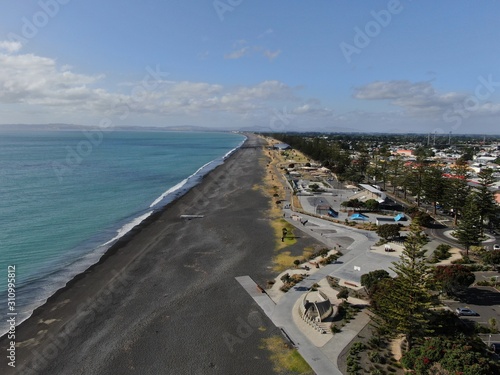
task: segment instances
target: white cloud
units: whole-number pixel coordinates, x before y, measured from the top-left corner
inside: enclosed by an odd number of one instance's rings
[[[78,100],[89,103],[101,99],[99,91],[88,87],[102,78],[102,76],[91,76],[73,73],[67,67],[58,68],[54,60],[30,54],[18,55],[0,54],[0,101],[7,103],[18,103],[52,105],[60,105]]]
[[[273,51],[267,50],[264,51],[264,56],[265,56],[271,61],[272,61],[281,54],[282,51],[280,50]]]
[[[310,116],[312,115],[318,117],[328,117],[332,116],[334,112],[330,109],[313,106],[310,104],[304,104],[302,105],[297,107],[292,110],[292,113],[298,115],[306,115]]]
[[[394,105],[403,109],[409,114],[417,116],[429,116],[441,114],[454,106],[462,104],[468,98],[467,94],[453,91],[441,93],[436,90],[430,82],[418,82],[414,83],[404,80],[397,80],[393,81],[381,81],[373,82],[363,86],[355,88],[354,93],[354,98],[366,100],[388,100]]]
[[[248,44],[250,43],[246,40],[237,40],[233,45],[234,51],[224,55],[224,59],[238,59],[256,54],[261,55],[267,58],[271,62],[275,59],[283,52],[279,49],[275,50],[267,49],[264,46]],[[271,28],[262,35],[268,34],[273,32]]]
[[[239,59],[250,54],[251,50],[249,47],[244,47],[225,55],[224,58],[227,59]]]
[[[74,67],[59,64],[53,59],[32,54],[12,54],[0,53],[0,113],[18,113],[18,118],[33,118],[33,123],[40,119],[57,118],[58,122],[82,123],[80,119],[100,119],[104,116],[119,116],[127,113],[130,119],[152,118],[164,120],[168,118],[202,124],[209,119],[231,119],[232,123],[268,124],[276,108],[292,108],[296,117],[310,116],[316,118],[328,115],[332,112],[319,106],[319,101],[312,99],[305,100],[299,96],[300,87],[292,87],[283,82],[275,80],[267,80],[250,85],[226,86],[217,83],[167,80],[162,78],[156,81],[150,77],[147,88],[140,82],[123,82],[116,85],[116,91],[107,89],[104,75],[91,75],[76,73]]]
[[[188,82],[186,81],[173,83],[158,93],[162,105],[157,109],[163,112],[172,113],[183,113],[198,114],[205,111],[244,114],[250,111],[264,111],[270,108],[271,103],[285,101],[294,101],[298,100],[295,95],[295,89],[279,81],[265,81],[255,85],[230,88],[226,88],[220,85],[196,82]]]
[[[22,44],[20,42],[8,41],[0,41],[0,51],[3,50],[7,52],[7,53],[11,53],[19,51],[22,48]]]

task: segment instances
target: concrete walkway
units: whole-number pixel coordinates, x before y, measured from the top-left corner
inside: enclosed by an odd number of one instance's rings
[[[300,222],[290,219],[291,210],[285,210],[286,220],[297,228],[331,248],[341,246],[340,250],[344,255],[335,263],[320,268],[282,295],[276,305],[265,291],[260,290],[256,283],[248,275],[235,278],[262,309],[275,325],[282,330],[285,336],[291,341],[298,351],[318,375],[329,374],[342,375],[337,366],[337,359],[342,351],[366,325],[371,320],[365,311],[360,312],[349,324],[342,328],[342,332],[332,335],[330,340],[320,347],[315,346],[304,332],[299,329],[294,321],[294,307],[299,299],[303,297],[304,293],[311,288],[313,284],[318,283],[327,276],[336,277],[359,285],[361,275],[376,269],[386,268],[395,258],[384,254],[371,253],[371,248],[378,239],[377,235],[372,232],[346,227],[307,215],[300,214],[300,216],[309,222],[304,227]]]
[[[327,266],[330,276],[345,280],[359,285],[361,275],[379,269],[388,269],[396,259],[390,255],[370,251],[379,238],[374,232],[348,227],[325,220],[304,214],[296,214],[304,220],[308,220],[304,227],[299,221],[291,220],[290,215],[294,213],[290,209],[285,210],[285,219],[299,230],[303,231],[320,242],[324,243],[327,247],[332,248],[337,247],[344,255],[334,264]]]
[[[370,318],[366,311],[360,312],[350,323],[343,327],[341,332],[332,335],[330,340],[321,347],[316,347],[306,335],[297,326],[294,322],[293,316],[294,312],[293,308],[296,303],[305,293],[305,289],[328,275],[325,266],[321,271],[289,290],[283,297],[277,305],[264,293],[259,291],[257,284],[248,276],[237,277],[236,279],[262,309],[274,324],[279,328],[295,347],[301,355],[308,363],[316,374],[321,375],[325,374],[342,375],[338,368],[337,361],[339,356],[342,351],[357,335],[369,322]]]

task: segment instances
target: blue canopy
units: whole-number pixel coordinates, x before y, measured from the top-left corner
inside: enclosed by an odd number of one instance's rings
[[[400,213],[394,217],[394,220],[397,221],[405,221],[406,219],[405,215],[402,213]]]
[[[357,213],[350,216],[351,221],[352,220],[367,220],[368,218],[368,217],[360,213]]]

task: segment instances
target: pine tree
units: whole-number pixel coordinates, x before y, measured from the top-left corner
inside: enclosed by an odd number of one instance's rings
[[[389,161],[388,170],[388,175],[389,181],[391,184],[393,188],[393,194],[397,193],[396,192],[397,187],[401,178],[401,175],[403,171],[403,166],[404,164],[402,159],[400,155],[393,157],[393,159]]]
[[[412,194],[416,197],[416,201],[417,207],[420,207],[423,190],[423,183],[424,175],[426,170],[425,161],[424,159],[419,157],[416,162],[412,168],[410,173],[408,177],[409,177],[410,191],[411,189]]]
[[[496,214],[496,207],[493,193],[489,189],[489,187],[495,180],[492,169],[482,169],[478,174],[479,182],[480,186],[477,191],[474,192],[474,196],[477,207],[478,212],[480,219],[481,227],[481,231],[480,235],[483,236],[484,234],[483,229],[483,225],[485,221],[489,221],[493,219]]]
[[[426,199],[433,203],[433,207],[434,215],[436,215],[436,210],[437,202],[441,202],[445,195],[444,192],[444,187],[445,181],[443,176],[443,172],[441,167],[437,165],[433,165],[428,167],[427,167],[424,173],[422,182],[423,186],[423,194],[425,195]]]
[[[476,203],[473,195],[469,195],[469,197],[467,198],[465,206],[462,211],[462,217],[455,232],[455,235],[459,243],[465,247],[466,251],[466,255],[468,256],[468,251],[470,246],[475,245],[479,245],[482,229],[481,218],[476,207]]]
[[[467,183],[467,180],[470,174],[468,173],[469,168],[466,163],[458,163],[450,170],[450,178],[446,180],[445,188],[444,189],[445,195],[444,202],[448,209],[452,209],[454,214],[454,225],[457,225],[459,213],[465,205],[466,200],[469,193],[470,189]]]
[[[394,279],[381,282],[379,292],[375,291],[373,297],[375,306],[374,311],[380,319],[376,319],[377,323],[382,325],[392,332],[405,335],[409,350],[417,337],[421,337],[429,333],[428,323],[429,309],[431,305],[431,298],[428,288],[430,273],[424,257],[425,250],[421,250],[427,240],[420,227],[417,219],[410,225],[410,233],[405,243],[405,247],[399,262],[394,262],[392,270],[397,275]]]

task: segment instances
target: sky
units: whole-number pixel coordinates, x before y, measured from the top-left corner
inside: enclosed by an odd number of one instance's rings
[[[36,124],[57,123],[105,126],[199,126],[227,130],[353,132],[413,132],[445,134],[499,134],[500,98],[500,2],[491,0],[443,0],[438,2],[429,0],[350,1],[340,0],[124,0],[3,0],[0,5],[0,124]]]

